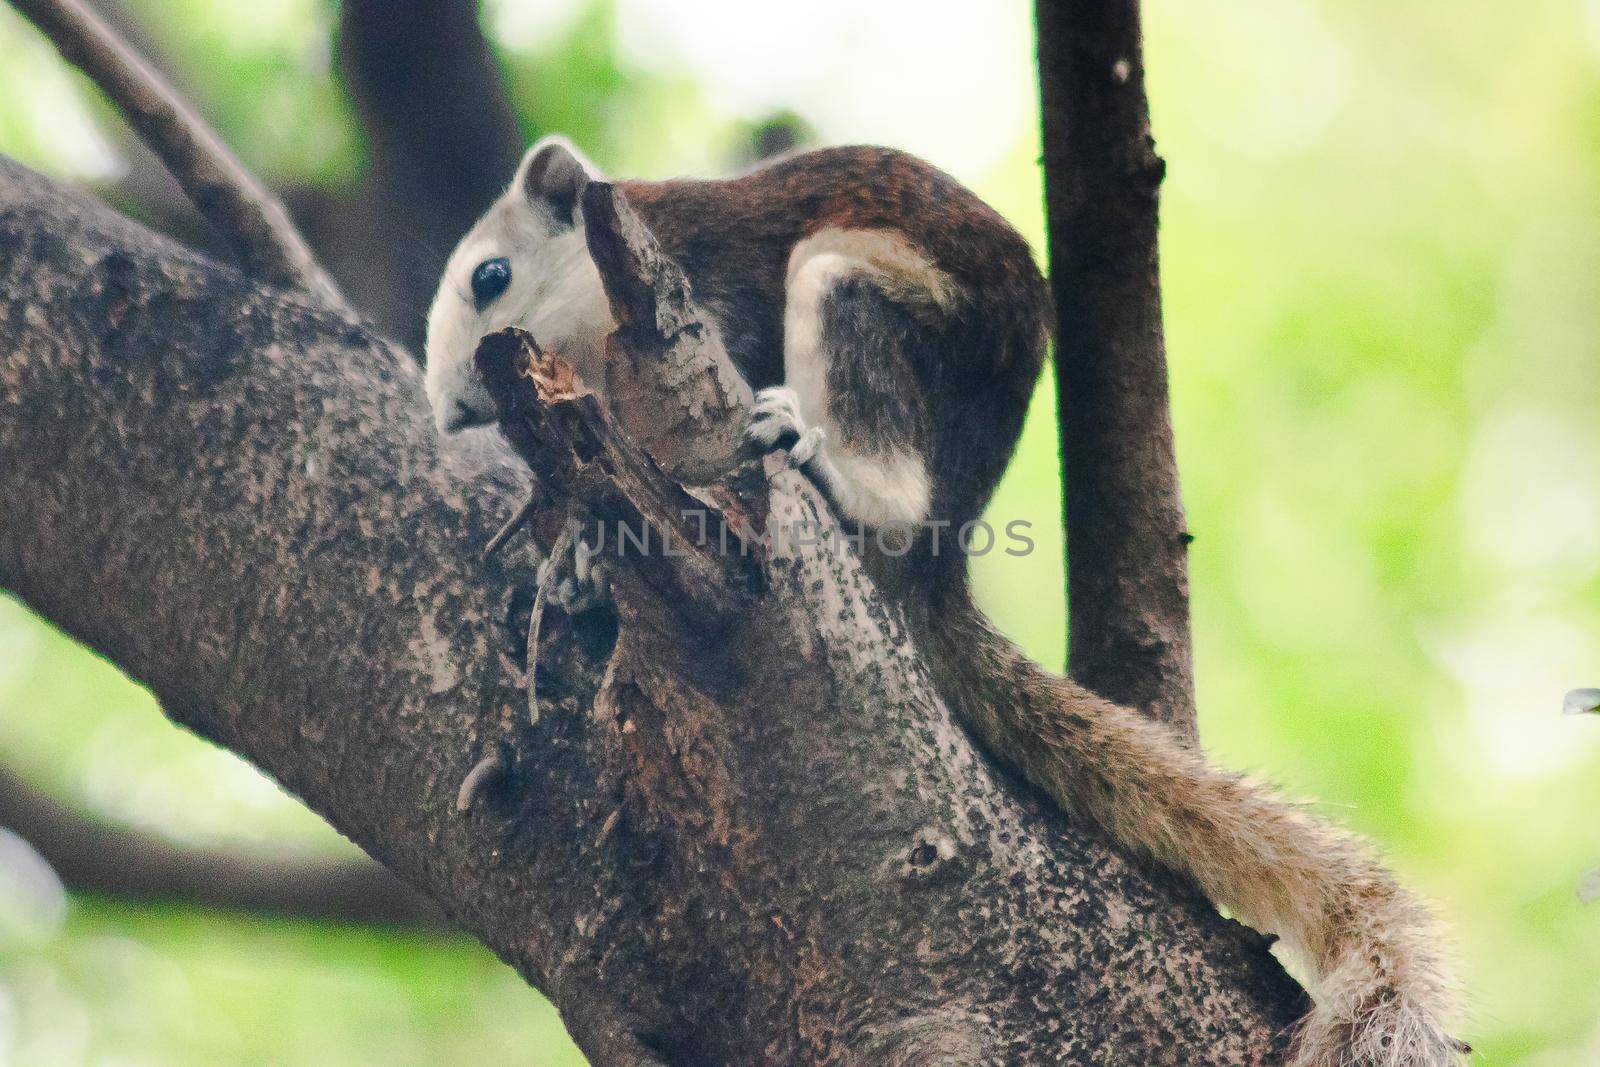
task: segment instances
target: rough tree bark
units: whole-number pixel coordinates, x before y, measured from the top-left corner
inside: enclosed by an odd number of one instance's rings
[[[346,319],[208,263],[12,164],[0,165],[0,584],[149,684],[173,719],[255,761],[547,992],[594,1063],[1067,1061],[1110,1065],[1272,1063],[1301,1000],[1260,945],[1187,892],[1147,876],[994,771],[947,716],[897,622],[838,539],[789,538],[748,556],[700,551],[616,560],[616,611],[545,618],[537,657],[541,716],[529,721],[525,641],[536,559],[517,544],[480,563],[482,545],[529,492],[523,468],[493,440],[447,447],[431,433],[411,361]],[[686,496],[549,366],[511,425],[538,468],[541,504],[531,525],[546,546],[566,516],[643,519],[680,531]],[[611,257],[657,277],[610,279],[613,296],[650,296],[616,344],[643,391],[657,361],[717,396],[714,339],[686,356],[681,342],[705,338],[665,263],[642,249]],[[803,477],[782,471],[772,483],[718,488],[711,520],[745,532],[802,518],[828,529],[826,509]],[[458,815],[457,784],[490,753],[509,768]],[[662,418],[696,417],[657,381]],[[612,241],[632,232],[620,204]]]
[[[1119,703],[1142,709],[1193,737],[1196,729],[1188,602],[1187,532],[1176,464],[1169,405],[1157,253],[1157,206],[1164,165],[1154,150],[1145,91],[1138,0],[1036,0],[1050,270],[1058,322],[1055,357],[1067,541],[1069,673],[1086,686]]]

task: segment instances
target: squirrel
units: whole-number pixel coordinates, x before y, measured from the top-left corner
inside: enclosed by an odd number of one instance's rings
[[[1314,1006],[1296,1029],[1291,1062],[1297,1067],[1438,1067],[1460,1063],[1469,1049],[1445,1030],[1457,994],[1442,957],[1440,931],[1426,907],[1399,885],[1358,838],[1323,823],[1240,775],[1211,766],[1191,744],[1156,722],[1038,666],[993,628],[973,602],[963,555],[926,534],[932,524],[954,530],[981,515],[1015,449],[1052,333],[1049,291],[1024,237],[954,178],[908,154],[879,147],[838,147],[786,156],[733,179],[616,182],[720,328],[729,356],[756,395],[748,435],[763,448],[786,448],[844,519],[862,529],[908,528],[914,533],[909,552],[863,554],[881,589],[898,603],[942,697],[988,751],[1052,797],[1071,816],[1093,821],[1119,849],[1174,869],[1246,923],[1277,937],[1310,976]],[[583,233],[581,192],[600,172],[569,141],[550,136],[527,150],[510,187],[456,247],[428,316],[426,391],[442,433],[495,421],[495,406],[473,367],[478,338],[506,326],[519,326],[568,360],[588,383],[604,382],[602,341],[616,326]]]

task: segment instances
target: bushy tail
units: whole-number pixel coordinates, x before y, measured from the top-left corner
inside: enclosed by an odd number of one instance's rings
[[[1042,669],[990,626],[961,584],[934,602],[907,601],[909,620],[944,695],[991,751],[1053,797],[1069,813],[1095,821],[1125,852],[1148,856],[1194,880],[1211,899],[1262,932],[1275,934],[1311,976],[1315,1008],[1302,1023],[1295,1042],[1294,1067],[1442,1067],[1459,1064],[1468,1048],[1448,1035],[1443,1021],[1454,1009],[1456,991],[1441,957],[1440,931],[1425,907],[1397,884],[1360,840],[1309,816],[1256,783],[1208,764],[1202,755],[1162,726]]]

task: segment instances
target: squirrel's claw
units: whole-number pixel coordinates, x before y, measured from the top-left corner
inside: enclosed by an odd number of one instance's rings
[[[807,427],[801,413],[798,395],[791,387],[777,386],[762,389],[756,393],[752,416],[746,431],[746,436],[767,451],[783,448],[789,450],[789,464],[795,467],[803,467],[815,457],[827,438],[822,427]]]
[[[538,574],[538,584],[545,592],[546,602],[559,608],[569,615],[577,615],[610,602],[609,568],[598,558],[599,552],[585,545],[580,537],[573,536],[570,555],[559,553],[541,563]]]

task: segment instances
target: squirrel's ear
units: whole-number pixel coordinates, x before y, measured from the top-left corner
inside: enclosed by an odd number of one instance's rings
[[[546,136],[528,149],[518,169],[513,186],[532,203],[549,211],[556,220],[564,225],[574,225],[579,215],[579,199],[583,189],[591,179],[600,177],[596,168],[563,136]]]

